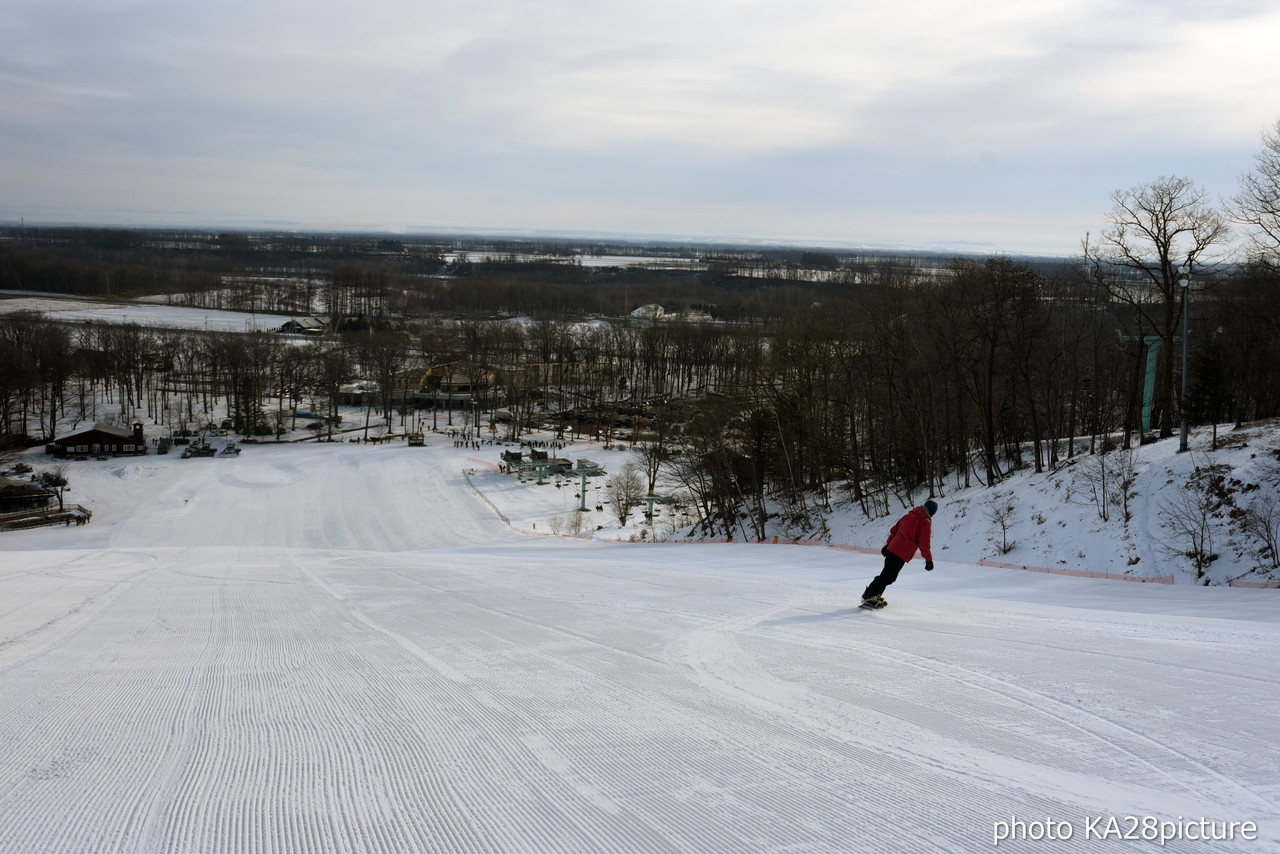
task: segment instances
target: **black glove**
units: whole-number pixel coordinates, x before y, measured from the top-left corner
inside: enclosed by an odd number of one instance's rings
[[[926,571],[932,571],[934,568],[934,563],[931,561],[926,561],[925,568]]]
[[[883,557],[888,557],[889,552],[888,551],[887,546],[881,548],[880,552]]]

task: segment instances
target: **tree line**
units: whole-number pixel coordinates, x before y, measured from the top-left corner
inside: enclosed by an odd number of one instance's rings
[[[276,244],[265,250],[276,263],[204,267],[190,254],[154,269],[180,270],[201,289],[269,311],[271,300],[331,317],[339,333],[301,345],[267,333],[220,334],[58,324],[45,318],[9,315],[0,320],[0,430],[12,439],[47,439],[59,425],[112,412],[124,420],[139,408],[162,424],[194,423],[225,407],[240,432],[273,432],[298,400],[335,409],[343,385],[360,376],[374,382],[367,418],[405,421],[405,395],[440,365],[477,379],[477,409],[512,411],[515,425],[531,420],[634,442],[652,489],[660,471],[682,485],[707,532],[763,537],[767,519],[781,511],[796,530],[820,530],[823,511],[836,501],[854,502],[871,516],[957,487],[998,484],[1016,469],[1050,469],[1077,455],[1169,436],[1177,425],[1244,421],[1280,415],[1280,225],[1280,123],[1232,200],[1216,205],[1189,179],[1165,176],[1114,194],[1107,223],[1071,262],[1047,263],[1007,257],[938,259],[785,251],[718,254],[699,271],[593,268],[556,258],[471,260],[455,248],[416,249],[408,262],[401,242],[355,241],[299,279],[297,260]],[[82,248],[62,257],[49,244],[10,245],[0,252],[0,269],[11,278],[36,253],[91,271],[135,265],[136,240],[95,259]],[[631,308],[648,301],[688,314],[673,320],[627,318]],[[253,247],[224,241],[241,260],[254,256]],[[1245,230],[1247,252],[1232,242],[1232,224]],[[1182,392],[1184,326],[1189,368]]]
[[[22,313],[0,316],[0,429],[14,440],[46,441],[63,425],[114,418],[130,422],[138,411],[175,429],[205,427],[224,408],[242,433],[271,433],[280,421],[291,428],[293,407],[334,410],[343,385],[359,377],[375,381],[369,410],[380,423],[395,423],[406,403],[397,388],[414,389],[433,365],[497,376],[497,385],[479,396],[483,410],[512,409],[524,420],[552,421],[571,429],[631,438],[643,452],[652,453],[694,496],[709,530],[759,533],[780,501],[801,525],[833,501],[848,500],[877,515],[923,490],[935,494],[974,484],[993,485],[1024,465],[1042,471],[1082,451],[1142,440],[1146,348],[1133,336],[1142,318],[1099,292],[1084,276],[1047,275],[1006,258],[954,259],[942,271],[895,272],[851,289],[845,298],[790,311],[773,323],[516,321],[423,319],[394,328],[356,330],[300,344],[271,333],[219,333],[63,323]],[[1197,424],[1280,415],[1277,268],[1260,262],[1203,282],[1195,300],[1189,417]]]

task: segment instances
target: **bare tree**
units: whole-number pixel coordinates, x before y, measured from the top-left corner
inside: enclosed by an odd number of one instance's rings
[[[1253,536],[1262,543],[1264,553],[1268,558],[1271,569],[1280,568],[1280,500],[1275,495],[1265,494],[1255,499],[1248,507],[1240,520],[1241,530]]]
[[[331,438],[333,424],[338,412],[340,389],[341,385],[351,379],[353,368],[349,349],[342,346],[326,346],[318,343],[310,346],[306,351],[313,361],[317,380],[328,403],[327,418],[328,431]]]
[[[585,524],[582,514],[577,512],[573,512],[555,516],[549,518],[549,526],[554,534],[571,536],[581,533]]]
[[[24,449],[18,444],[13,442],[12,438],[4,435],[0,435],[0,470],[8,470],[21,461]]]
[[[1224,217],[1207,202],[1207,193],[1184,177],[1163,176],[1151,182],[1111,193],[1113,206],[1107,217],[1111,225],[1103,229],[1095,243],[1087,235],[1082,246],[1090,280],[1105,289],[1111,299],[1132,309],[1140,321],[1140,333],[1158,336],[1164,348],[1159,364],[1156,402],[1162,438],[1173,435],[1174,370],[1173,347],[1185,306],[1184,275],[1193,270],[1201,276],[1215,272],[1225,257],[1220,253],[1229,239],[1229,227]]]
[[[664,464],[670,459],[672,426],[669,412],[659,412],[650,422],[647,435],[632,446],[646,477],[648,493],[654,494],[658,477]]]
[[[1110,521],[1111,507],[1120,507],[1126,524],[1131,520],[1132,513],[1131,506],[1132,500],[1136,497],[1135,488],[1136,481],[1135,450],[1131,448],[1092,454],[1081,461],[1076,470],[1078,479],[1083,481],[1085,490],[1103,522]]]
[[[1136,452],[1134,448],[1115,451],[1113,455],[1118,457],[1114,462],[1114,485],[1113,500],[1122,511],[1123,520],[1126,524],[1133,520],[1133,502],[1139,496],[1136,489],[1137,481]]]
[[[378,385],[377,401],[384,421],[388,426],[392,423],[393,409],[398,397],[403,398],[403,394],[397,388],[397,375],[407,360],[407,342],[401,333],[387,331],[378,331],[365,334],[358,334],[350,338],[354,346],[354,351],[364,371],[372,374]],[[368,403],[371,409],[375,396],[370,396]]]
[[[1171,556],[1190,558],[1198,579],[1203,577],[1208,566],[1220,556],[1214,552],[1213,535],[1213,518],[1218,504],[1211,492],[1202,488],[1194,481],[1168,491],[1160,501],[1161,514],[1167,534],[1156,538],[1157,548]]]
[[[63,462],[48,467],[41,475],[40,481],[45,486],[54,490],[58,501],[59,510],[65,509],[64,500],[64,495],[68,485],[68,480],[66,476],[69,466]]]
[[[997,493],[987,499],[985,503],[986,514],[995,527],[996,534],[991,540],[1002,555],[1007,554],[1019,544],[1009,539],[1010,530],[1013,524],[1017,506],[1013,492]]]
[[[1263,257],[1269,257],[1273,260],[1280,259],[1280,119],[1273,127],[1262,134],[1263,148],[1253,156],[1256,162],[1255,171],[1242,174],[1239,179],[1239,191],[1228,203],[1229,214],[1237,221],[1251,227],[1248,236],[1255,250]]]
[[[645,494],[645,484],[640,469],[633,464],[628,464],[622,471],[609,477],[605,484],[605,490],[614,513],[621,525],[625,526],[632,507],[638,505]]]

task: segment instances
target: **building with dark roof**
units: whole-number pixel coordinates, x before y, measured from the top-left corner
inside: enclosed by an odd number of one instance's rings
[[[78,454],[93,455],[107,454],[116,455],[143,455],[147,453],[147,446],[142,423],[136,423],[129,429],[99,422],[91,428],[59,437],[46,446],[46,452],[59,457],[73,456]]]

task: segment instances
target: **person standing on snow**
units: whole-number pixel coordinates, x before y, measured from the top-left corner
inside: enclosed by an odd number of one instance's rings
[[[931,531],[931,520],[938,508],[937,503],[931,499],[925,502],[923,506],[914,508],[905,515],[891,528],[888,541],[881,551],[885,558],[884,569],[868,586],[863,594],[862,605],[871,608],[883,608],[887,603],[882,596],[885,589],[895,582],[903,566],[915,557],[917,550],[924,558],[926,572],[934,569],[930,545]]]

